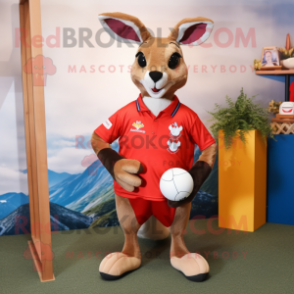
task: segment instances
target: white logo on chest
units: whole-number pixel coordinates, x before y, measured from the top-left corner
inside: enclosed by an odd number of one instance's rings
[[[181,132],[183,129],[183,127],[181,126],[179,127],[176,121],[174,124],[173,122],[173,124],[169,126],[170,134],[171,138],[176,139],[177,139],[181,136]]]
[[[170,134],[169,133],[170,137],[168,141],[167,140],[167,145],[169,146],[167,150],[171,153],[173,154],[178,152],[179,148],[181,145],[181,143],[179,139],[181,137],[183,128],[182,126],[178,126],[177,121],[169,126]]]

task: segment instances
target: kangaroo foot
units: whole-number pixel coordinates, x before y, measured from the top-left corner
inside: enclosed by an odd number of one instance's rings
[[[141,259],[137,257],[128,256],[128,255],[121,252],[116,252],[114,253],[108,254],[102,261],[99,267],[99,271],[102,278],[106,280],[114,280],[118,279],[122,277],[129,272],[134,270],[140,267],[141,263]]]
[[[209,272],[209,267],[208,263],[205,259],[205,258],[198,254],[194,253],[188,253],[181,257],[172,256],[170,260],[172,266],[179,271],[183,273],[186,278],[192,281],[197,282],[201,282],[207,279]]]

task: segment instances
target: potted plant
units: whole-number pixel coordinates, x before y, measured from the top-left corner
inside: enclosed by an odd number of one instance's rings
[[[226,96],[227,107],[222,107],[216,104],[215,112],[209,112],[213,117],[214,122],[211,128],[213,135],[218,138],[219,163],[219,226],[230,229],[235,229],[247,231],[253,231],[262,225],[266,222],[266,184],[267,162],[267,136],[273,137],[268,117],[268,111],[262,108],[258,103],[254,103],[253,98],[248,98],[241,88],[240,94],[235,102],[230,98]]]

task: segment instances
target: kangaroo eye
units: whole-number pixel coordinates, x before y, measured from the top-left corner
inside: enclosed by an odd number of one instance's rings
[[[182,56],[180,54],[176,52],[177,53],[173,53],[169,60],[168,64],[169,68],[174,69],[176,68],[179,63],[179,61]]]
[[[146,60],[144,54],[142,52],[138,52],[136,55],[137,58],[138,56],[138,63],[142,68],[146,66],[147,62],[146,64]]]

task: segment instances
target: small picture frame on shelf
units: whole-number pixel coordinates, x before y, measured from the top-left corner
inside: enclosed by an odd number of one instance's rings
[[[282,68],[280,61],[279,52],[277,47],[264,47],[262,51],[261,64],[261,70],[273,70],[277,69],[278,70]]]

